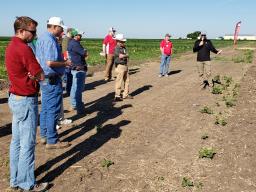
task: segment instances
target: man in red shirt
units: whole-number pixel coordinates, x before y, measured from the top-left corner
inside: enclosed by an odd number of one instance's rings
[[[15,35],[11,40],[6,49],[5,61],[10,84],[9,93],[10,91],[9,106],[13,114],[12,125],[12,138],[10,146],[10,187],[14,189],[20,188],[24,190],[43,191],[47,189],[49,183],[36,184],[34,172],[35,166],[35,155],[36,133],[38,114],[38,92],[39,88],[38,81],[44,79],[43,71],[36,59],[32,50],[27,44],[33,41],[36,33],[37,22],[29,17],[21,16],[23,17],[17,17],[14,24]]]
[[[116,45],[116,40],[114,38],[116,30],[112,27],[109,30],[109,31],[108,35],[104,38],[103,43],[103,54],[105,55],[106,59],[106,64],[105,77],[105,81],[109,81],[112,80],[112,70],[114,62],[114,52]]]
[[[171,35],[170,34],[166,34],[165,37],[165,39],[161,41],[160,46],[161,55],[160,72],[159,77],[165,76],[168,77],[169,69],[170,59],[171,61],[172,50],[173,46],[171,41],[170,40]]]

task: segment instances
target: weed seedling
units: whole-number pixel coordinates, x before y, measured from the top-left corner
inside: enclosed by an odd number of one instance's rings
[[[205,140],[209,138],[208,134],[205,134],[201,136],[201,139]]]
[[[104,158],[104,159],[101,163],[102,167],[107,167],[107,168],[114,164],[115,163],[110,160],[108,160]]]
[[[208,158],[212,159],[216,153],[214,149],[212,148],[201,148],[199,152],[199,158]]]
[[[212,92],[214,94],[222,94],[223,92],[223,86],[219,85],[217,85],[213,87]]]
[[[192,181],[189,179],[185,177],[183,177],[182,182],[182,187],[193,187],[194,185],[193,181]]]
[[[216,116],[215,124],[218,125],[226,126],[225,125],[227,124],[226,120],[222,117]]]
[[[212,114],[213,114],[213,110],[208,107],[209,106],[204,106],[200,111],[201,113]]]

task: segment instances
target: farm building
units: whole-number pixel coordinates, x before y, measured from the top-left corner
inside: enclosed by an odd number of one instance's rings
[[[254,35],[239,35],[238,38],[238,40],[256,40],[256,36]],[[223,36],[224,40],[233,40],[234,39],[234,35],[227,35]]]

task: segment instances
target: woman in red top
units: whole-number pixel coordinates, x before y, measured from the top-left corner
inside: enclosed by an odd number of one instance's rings
[[[169,66],[171,58],[172,52],[172,48],[173,46],[171,41],[170,40],[171,35],[170,34],[166,34],[165,37],[165,39],[161,41],[160,46],[161,55],[160,72],[159,77],[165,76],[168,77],[169,70]]]

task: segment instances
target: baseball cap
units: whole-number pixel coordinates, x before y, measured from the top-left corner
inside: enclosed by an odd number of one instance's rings
[[[167,37],[167,36],[170,37],[172,36],[168,33],[164,36]]]
[[[116,32],[116,28],[115,30],[114,27],[110,27],[109,30],[109,32]]]
[[[125,42],[126,40],[123,34],[117,34],[115,38],[117,41]]]
[[[63,18],[57,17],[51,17],[47,22],[47,24],[59,26],[65,29],[67,28],[64,24],[63,20],[61,19]]]

